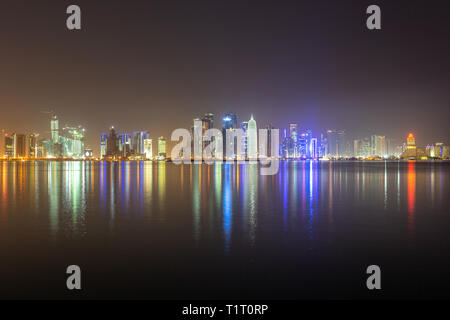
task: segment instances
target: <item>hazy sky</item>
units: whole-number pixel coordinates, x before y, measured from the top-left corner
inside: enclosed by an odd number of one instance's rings
[[[174,128],[190,128],[193,119],[207,112],[215,113],[217,121],[228,110],[237,113],[239,121],[248,120],[252,113],[260,127],[270,123],[279,128],[286,128],[291,121],[312,129],[316,135],[326,128],[345,128],[351,137],[362,137],[372,134],[379,134],[398,139],[405,137],[409,131],[415,132],[419,145],[439,141],[450,143],[449,117],[450,99],[450,14],[447,1],[235,1],[153,1],[147,0],[41,1],[2,0],[0,7],[0,127],[12,131],[49,133],[49,115],[41,112],[47,110],[55,111],[63,124],[82,125],[87,129],[87,145],[99,151],[99,135],[113,125],[121,132],[148,130],[153,138],[163,135],[169,137]],[[382,31],[366,30],[366,7],[375,3],[382,8]],[[69,4],[78,4],[82,10],[82,31],[66,30],[66,9]]]

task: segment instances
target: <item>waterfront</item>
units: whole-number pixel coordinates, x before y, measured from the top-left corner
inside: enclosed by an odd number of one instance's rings
[[[259,174],[258,165],[217,164],[211,165],[176,165],[164,162],[68,162],[46,161],[12,162],[2,161],[0,165],[0,267],[0,297],[60,297],[114,298],[125,297],[154,298],[357,298],[361,297],[418,298],[449,297],[447,290],[450,286],[449,264],[450,198],[450,162],[349,161],[324,162],[304,161],[281,162],[278,175],[264,176]],[[78,263],[83,271],[83,290],[79,293],[68,292],[65,287],[65,266]],[[382,293],[369,292],[365,287],[365,268],[371,264],[379,264],[383,272]]]

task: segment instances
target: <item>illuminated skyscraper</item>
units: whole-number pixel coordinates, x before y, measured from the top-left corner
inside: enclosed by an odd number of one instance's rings
[[[133,153],[132,148],[133,143],[133,139],[131,134],[126,133],[124,134],[117,134],[118,142],[117,140],[118,146],[118,153],[119,153],[121,157],[126,158],[130,156]]]
[[[414,135],[410,133],[407,138],[406,151],[404,151],[401,155],[401,159],[416,160],[427,159],[427,154],[421,149],[416,147],[416,143]]]
[[[370,156],[384,157],[387,155],[386,148],[386,140],[385,136],[372,135],[370,139],[371,143],[371,151]]]
[[[203,123],[201,119],[197,118],[193,119],[193,124],[191,130],[191,137],[192,141],[191,148],[191,155],[194,159],[195,160],[201,160],[202,158],[203,136],[204,132],[203,127],[207,123]]]
[[[56,115],[53,115],[52,119],[51,120],[51,139],[53,143],[58,143],[59,141],[59,123],[58,119]]]
[[[358,139],[355,139],[353,143],[353,156],[356,157],[361,157],[362,155],[362,140]]]
[[[30,134],[28,140],[28,156],[31,158],[37,158],[38,156],[38,145],[37,136],[38,138],[39,134]]]
[[[407,142],[406,149],[409,150],[415,150],[416,148],[416,144],[414,135],[411,133],[410,133],[407,138]]]
[[[152,139],[146,138],[148,139],[144,139],[144,148],[145,158],[147,159],[151,159],[153,158],[152,149]]]
[[[63,157],[79,159],[84,157],[84,139],[85,129],[80,126],[76,127],[63,127],[62,133],[59,137],[60,141],[62,145],[62,153]]]
[[[264,150],[264,156],[269,157],[273,157],[278,156],[279,150],[277,152],[277,145],[272,145],[272,143],[276,140],[272,141],[274,135],[274,131],[272,130],[276,129],[270,124],[266,126],[267,134],[267,141],[262,141],[260,136],[259,147],[259,155],[261,158],[262,154],[262,150]],[[266,147],[262,146],[262,144],[266,144]],[[275,150],[272,150],[272,146],[273,148],[274,146]]]
[[[248,156],[249,160],[256,160],[258,155],[258,147],[257,130],[257,126],[256,122],[253,118],[253,114],[248,122],[247,140],[248,150]]]
[[[109,135],[107,138],[107,142],[106,155],[108,157],[115,158],[120,156],[120,153],[118,147],[118,138],[116,133],[114,127],[111,127]]]
[[[347,155],[347,146],[345,130],[327,130],[328,155],[332,157],[343,157]]]
[[[234,158],[237,153],[237,136],[235,135],[235,131],[237,128],[237,116],[233,113],[228,113],[224,115],[222,128],[223,148],[223,154],[227,157]],[[229,137],[233,136],[234,139],[227,138],[227,131]],[[229,152],[226,150],[231,150],[231,154],[226,154]]]
[[[144,147],[144,141],[145,139],[149,139],[150,135],[149,134],[147,131],[137,131],[133,133],[133,143],[132,145],[133,153],[138,156],[140,155],[144,155],[145,154]]]
[[[7,134],[5,134],[4,139],[4,155],[7,157],[13,157],[14,155],[14,137]]]
[[[213,128],[214,122],[214,114],[212,113],[206,113],[202,119],[202,127],[203,131],[205,131],[209,129]]]
[[[13,136],[14,149],[14,153],[13,154],[14,158],[21,158],[26,157],[26,135],[24,134],[18,134],[14,133]]]
[[[289,125],[289,136],[292,137],[297,136],[298,132],[298,124],[292,123],[290,124]]]
[[[161,136],[161,137],[158,138],[158,157],[165,159],[166,157],[166,142],[165,138]]]
[[[100,139],[100,158],[102,158],[106,156],[107,152],[107,144],[108,134],[101,134]]]
[[[296,158],[300,155],[298,143],[298,125],[293,123],[292,122],[289,126],[289,133],[290,141],[288,141],[288,157],[291,158]]]
[[[241,130],[242,128],[241,147],[241,158],[244,159],[248,156],[248,123],[246,120],[245,122],[241,122],[240,127]]]
[[[317,138],[311,138],[309,146],[309,157],[313,159],[318,159],[319,157],[319,150],[318,145]]]
[[[4,129],[1,129],[0,132],[0,157],[4,157],[5,155],[5,136],[6,134]]]

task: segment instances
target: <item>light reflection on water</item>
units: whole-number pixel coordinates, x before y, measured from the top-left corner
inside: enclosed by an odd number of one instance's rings
[[[414,239],[418,210],[422,213],[441,208],[448,188],[449,168],[445,163],[389,162],[329,162],[305,161],[281,163],[279,174],[272,176],[260,176],[257,164],[176,165],[163,162],[55,162],[51,161],[15,162],[5,162],[0,163],[1,177],[0,227],[5,228],[15,220],[34,225],[35,229],[53,239],[68,237],[83,237],[90,232],[109,233],[114,235],[118,228],[123,231],[125,227],[142,228],[168,225],[185,240],[189,233],[192,242],[200,246],[210,241],[221,246],[226,254],[238,246],[256,247],[259,241],[270,241],[274,236],[288,241],[293,238],[303,241],[308,250],[314,250],[317,243],[337,232],[342,232],[335,223],[342,223],[343,216],[367,229],[375,221],[377,227],[382,227],[379,217],[386,213],[401,214],[399,228],[403,225],[410,237]],[[107,229],[97,228],[100,224],[107,225]],[[369,212],[366,220],[360,218]],[[90,228],[91,220],[94,227]]]

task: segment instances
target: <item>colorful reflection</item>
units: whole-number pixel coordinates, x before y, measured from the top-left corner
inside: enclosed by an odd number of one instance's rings
[[[410,235],[413,235],[414,231],[415,208],[416,194],[416,177],[415,162],[411,161],[408,163],[407,180],[407,185],[408,219],[408,228]]]

